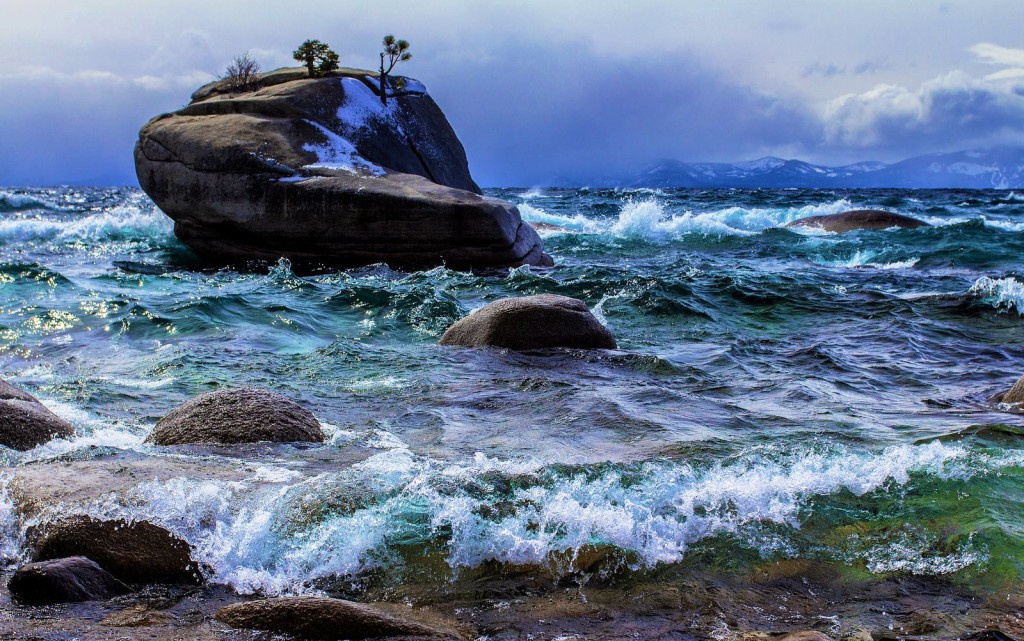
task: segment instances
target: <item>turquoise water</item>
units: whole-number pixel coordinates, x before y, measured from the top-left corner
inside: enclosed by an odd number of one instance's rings
[[[9,565],[19,563],[26,526],[70,512],[153,520],[189,540],[214,580],[242,592],[293,593],[382,570],[399,580],[443,581],[498,564],[557,574],[580,572],[588,551],[601,550],[626,577],[699,563],[725,571],[782,559],[821,559],[865,575],[914,574],[984,585],[1020,581],[1024,572],[1024,420],[987,400],[1024,373],[1024,196],[1002,191],[490,190],[519,205],[525,219],[538,224],[557,267],[467,274],[441,268],[408,274],[381,266],[298,277],[284,261],[263,273],[203,269],[173,236],[170,222],[136,189],[7,189],[0,191],[0,376],[33,393],[76,426],[77,436],[23,453],[3,451],[0,551]],[[331,437],[322,447],[162,448],[142,443],[157,419],[187,398],[222,387],[242,385],[272,388],[313,410]],[[525,353],[438,347],[437,339],[452,322],[493,299],[549,292],[585,300],[619,340],[618,351]],[[61,498],[37,511],[24,511],[10,485],[29,469],[106,463],[153,463],[158,472]],[[884,208],[927,220],[933,227],[838,235],[778,228],[793,219],[863,207]]]

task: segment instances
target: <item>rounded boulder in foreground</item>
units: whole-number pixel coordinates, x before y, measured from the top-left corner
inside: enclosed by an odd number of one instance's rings
[[[457,322],[447,330],[440,340],[440,344],[474,347],[491,346],[520,350],[560,347],[590,349],[615,349],[617,345],[615,339],[590,311],[583,301],[559,295],[544,294],[532,296],[499,300],[489,304]]]
[[[95,562],[83,556],[77,556],[26,564],[17,570],[8,584],[12,596],[19,602],[26,605],[48,605],[52,604],[104,600],[128,592],[130,588],[107,572]]]
[[[31,395],[5,382],[0,379],[0,445],[19,450],[28,450],[52,439],[68,437],[75,433],[72,425],[49,410]]]
[[[867,209],[848,211],[836,214],[807,217],[788,223],[785,227],[808,227],[819,228],[825,231],[838,233],[857,230],[881,230],[893,228],[913,228],[929,226],[928,223],[896,213],[882,210],[874,210]]]
[[[199,396],[174,409],[159,421],[146,441],[162,445],[198,444],[228,444],[266,442],[323,442],[325,436],[318,421],[311,412],[279,394],[254,388],[240,388],[213,392]]]
[[[33,561],[46,561],[76,556],[83,556],[91,559],[119,580],[131,584],[164,583],[178,583],[193,584],[203,582],[197,564],[192,559],[192,550],[189,544],[161,527],[145,521],[99,520],[86,516],[74,516],[42,526],[37,532],[30,532],[29,538],[35,551]]]
[[[463,636],[449,626],[417,621],[405,616],[399,617],[372,606],[339,599],[320,597],[282,597],[231,604],[219,610],[215,616],[217,620],[236,628],[263,630],[289,634],[302,639],[368,639],[382,637],[426,637],[458,639]]]

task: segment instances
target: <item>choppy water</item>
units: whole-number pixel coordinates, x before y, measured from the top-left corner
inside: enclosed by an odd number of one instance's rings
[[[860,573],[947,576],[974,586],[1013,583],[1024,579],[1024,420],[986,400],[1024,374],[1024,196],[1004,191],[732,191],[494,190],[539,224],[558,267],[474,275],[438,269],[407,274],[381,266],[300,278],[283,263],[264,274],[201,270],[171,232],[171,223],[136,189],[7,189],[0,191],[0,376],[35,394],[78,428],[74,439],[1,455],[0,556],[17,564],[25,526],[68,512],[149,519],[192,542],[213,579],[243,592],[294,593],[322,587],[323,579],[359,579],[382,569],[395,581],[444,582],[499,562],[570,575],[583,564],[579,551],[604,550],[627,577],[694,563],[727,571],[766,561],[797,558],[838,562]],[[142,443],[156,419],[187,398],[229,384],[273,388],[312,409],[332,436],[323,447],[163,448]],[[546,292],[578,297],[592,306],[618,339],[620,351],[531,354],[438,347],[437,338],[453,321],[496,298]],[[33,513],[23,513],[7,486],[26,470],[109,461],[167,463],[167,471],[94,492],[72,493]],[[927,220],[933,227],[840,235],[778,229],[792,219],[862,207],[885,208]]]

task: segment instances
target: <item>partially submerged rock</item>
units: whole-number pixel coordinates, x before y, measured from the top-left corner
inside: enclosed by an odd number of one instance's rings
[[[930,225],[922,221],[889,211],[864,209],[848,211],[836,214],[806,217],[789,223],[785,227],[815,227],[830,232],[844,232],[856,230],[882,230],[896,227],[901,228],[915,228]]]
[[[147,441],[162,445],[174,445],[196,443],[215,443],[226,444],[264,442],[323,442],[325,436],[318,421],[312,413],[285,397],[269,391],[252,388],[237,388],[204,394],[190,400],[170,412],[159,421]]]
[[[465,151],[445,117],[418,81],[393,76],[386,108],[379,100],[379,81],[372,72],[346,68],[329,77],[310,79],[301,68],[264,74],[264,87],[250,93],[228,93],[222,84],[211,84],[195,92],[192,103],[175,113],[157,117],[142,128],[134,154],[140,186],[175,222],[175,234],[199,255],[217,262],[289,259],[296,265],[352,266],[383,262],[396,266],[448,266],[454,268],[552,264],[537,235],[512,204],[484,197],[469,173]]]
[[[1024,376],[1021,376],[1008,391],[995,395],[991,400],[995,402],[1013,405],[1024,403]]]
[[[49,410],[33,396],[0,379],[0,445],[19,450],[27,450],[55,438],[65,438],[74,435],[74,429],[72,425]]]
[[[503,299],[489,304],[458,321],[445,332],[440,341],[440,345],[478,346],[493,346],[519,350],[559,347],[591,349],[614,349],[618,346],[613,336],[589,310],[583,301],[550,293],[526,297]]]
[[[264,630],[292,635],[304,639],[332,640],[406,636],[462,639],[461,634],[453,627],[418,621],[411,610],[407,616],[398,617],[377,607],[334,598],[304,596],[266,599],[228,605],[217,612],[216,619],[235,628]]]
[[[42,605],[99,600],[105,600],[129,591],[129,587],[107,572],[94,561],[82,555],[54,560],[29,563],[19,568],[10,580],[8,587],[13,597],[19,602],[26,605]]]
[[[85,556],[99,564],[102,568],[123,582],[131,584],[162,583],[202,583],[202,578],[198,564],[192,560],[192,549],[187,542],[173,535],[165,529],[145,521],[99,520],[86,516],[74,516],[44,525],[29,533],[30,547],[34,549],[33,561],[43,561],[75,556]]]

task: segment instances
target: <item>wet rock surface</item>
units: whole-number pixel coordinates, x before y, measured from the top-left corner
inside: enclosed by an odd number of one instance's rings
[[[928,223],[897,213],[881,210],[852,210],[836,214],[807,217],[790,222],[785,227],[810,227],[819,228],[825,231],[838,233],[857,230],[882,230],[892,228],[914,228],[928,226]]]
[[[28,605],[45,605],[62,603],[104,600],[129,591],[129,587],[111,575],[93,561],[83,556],[72,557],[26,564],[19,568],[9,582],[8,587],[13,597],[20,603]]]
[[[131,584],[164,583],[199,583],[203,581],[198,564],[193,561],[191,546],[163,528],[144,521],[128,522],[121,520],[99,520],[84,516],[74,516],[39,526],[28,533],[29,545],[34,551],[33,561],[45,561],[75,556],[84,556],[96,562],[105,570],[121,581]]]
[[[147,440],[160,445],[174,445],[204,443],[228,444],[266,442],[321,442],[326,438],[319,423],[311,412],[279,394],[254,388],[239,388],[208,393],[190,400],[173,410],[160,420]]]
[[[590,349],[615,349],[617,345],[615,339],[590,311],[583,301],[559,295],[543,294],[527,297],[503,299],[489,304],[457,322],[445,332],[439,344],[475,347],[490,346],[521,350],[560,347]]]
[[[463,636],[453,628],[427,624],[416,620],[412,610],[407,617],[399,617],[373,606],[339,599],[320,597],[283,597],[274,599],[267,599],[229,605],[219,611],[216,616],[218,620],[234,627],[264,630],[290,634],[303,639],[331,640],[338,639],[366,639],[386,637],[419,637],[459,639]]]
[[[27,450],[55,438],[69,437],[75,433],[72,425],[49,410],[33,396],[0,379],[0,445],[19,450]]]

